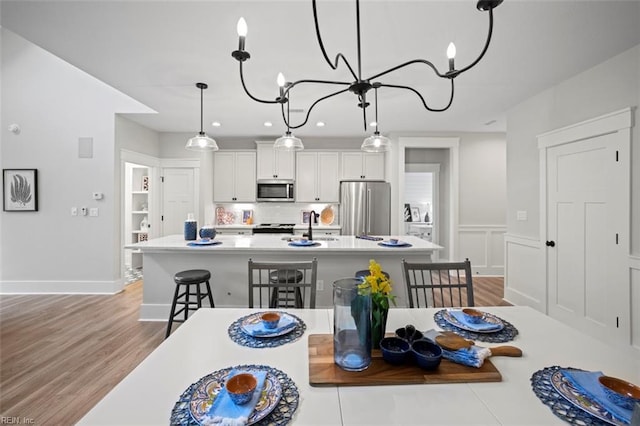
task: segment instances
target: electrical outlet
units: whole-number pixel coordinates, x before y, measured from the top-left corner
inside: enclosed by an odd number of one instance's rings
[[[517,221],[527,221],[527,211],[517,211]]]
[[[71,216],[76,216],[78,215],[78,211],[77,207],[72,207],[70,213],[71,211]]]
[[[96,217],[100,214],[97,213],[99,212],[98,208],[90,208],[89,211],[89,216]]]
[[[319,291],[323,291],[324,289],[324,281],[322,280],[317,280],[316,286],[316,290]]]

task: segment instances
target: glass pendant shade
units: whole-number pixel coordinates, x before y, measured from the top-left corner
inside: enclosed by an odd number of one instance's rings
[[[215,140],[210,137],[203,132],[200,132],[199,134],[189,139],[185,145],[185,149],[197,151],[217,151],[219,148]]]
[[[383,136],[377,131],[373,135],[368,137],[364,140],[360,150],[367,152],[385,152],[390,150],[390,141],[387,137]]]
[[[295,150],[295,151],[304,149],[304,145],[300,139],[292,135],[291,132],[286,132],[286,134],[275,141],[274,145],[274,149],[283,150]]]

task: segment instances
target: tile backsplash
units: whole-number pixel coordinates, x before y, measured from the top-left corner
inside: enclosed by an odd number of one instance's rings
[[[334,213],[334,218],[333,225],[339,225],[339,204],[336,203],[244,203],[218,203],[213,205],[214,212],[218,208],[223,208],[226,214],[224,215],[226,223],[215,223],[212,225],[227,224],[243,224],[243,211],[249,210],[253,210],[253,224],[270,223],[292,223],[298,225],[303,223],[302,212],[314,210],[318,215],[326,207],[331,206]],[[217,216],[213,213],[214,221]],[[319,218],[317,223],[321,224]]]

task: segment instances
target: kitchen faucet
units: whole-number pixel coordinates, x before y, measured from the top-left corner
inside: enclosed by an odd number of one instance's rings
[[[309,224],[308,231],[306,235],[302,234],[305,236],[311,241],[313,240],[312,229],[312,223],[316,223],[317,225],[317,219],[320,215],[313,210],[310,212],[309,219]]]

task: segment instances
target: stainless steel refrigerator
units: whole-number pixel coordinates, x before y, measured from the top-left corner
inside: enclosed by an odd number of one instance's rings
[[[342,181],[340,188],[340,219],[342,228],[341,235],[389,235],[390,231],[390,184],[386,182]]]

